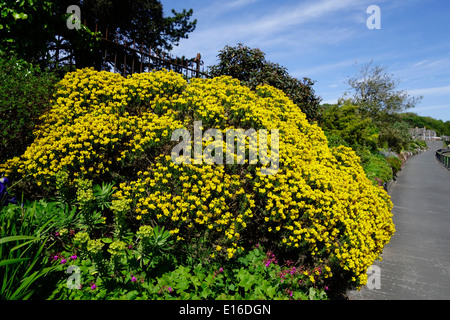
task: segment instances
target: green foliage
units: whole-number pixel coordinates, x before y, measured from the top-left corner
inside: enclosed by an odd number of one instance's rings
[[[2,85],[0,87],[0,126],[2,129],[0,132],[0,162],[4,162],[7,159],[21,155],[34,139],[33,130],[38,123],[39,116],[48,110],[50,100],[54,91],[54,86],[57,79],[53,74],[46,72],[42,72],[39,68],[28,63],[13,56],[8,58],[0,56],[0,81]]]
[[[314,82],[310,79],[305,77],[301,80],[294,78],[288,73],[286,68],[274,63],[267,61],[263,52],[258,49],[252,49],[239,43],[236,47],[227,46],[221,50],[218,56],[219,60],[218,64],[211,67],[210,72],[212,76],[228,75],[240,80],[242,84],[254,89],[259,85],[264,84],[268,84],[283,91],[306,115],[308,120],[312,121],[320,119],[320,98],[316,96],[313,88]]]
[[[386,158],[387,163],[391,166],[394,177],[395,177],[400,170],[402,165],[402,161],[397,157],[393,156],[395,157],[390,157]]]
[[[48,274],[56,270],[55,266],[46,267],[47,257],[45,253],[52,245],[49,241],[48,233],[57,223],[56,216],[48,215],[47,220],[42,220],[39,214],[39,210],[45,211],[47,209],[41,205],[34,203],[34,205],[23,207],[16,205],[12,205],[6,206],[0,209],[0,225],[2,226],[0,230],[0,277],[1,281],[0,294],[0,299],[5,300],[22,300],[29,299],[39,287],[43,285]],[[49,212],[54,210],[48,209]]]
[[[348,146],[355,150],[362,147],[371,150],[376,150],[378,136],[377,129],[370,118],[363,118],[358,112],[358,107],[353,105],[345,104],[341,106],[332,105],[325,109],[320,124],[331,144],[343,145]]]
[[[428,148],[426,142],[423,140],[414,140],[412,141],[411,141],[409,150],[414,151],[418,149],[425,150]]]
[[[328,298],[323,285],[324,273],[319,267],[311,271],[294,265],[292,261],[287,261],[282,265],[278,263],[274,254],[270,251],[266,253],[263,248],[259,246],[245,253],[241,253],[238,258],[223,265],[218,262],[207,264],[196,261],[191,264],[174,266],[171,270],[153,276],[128,268],[115,276],[97,273],[96,263],[91,260],[77,256],[77,260],[71,260],[70,264],[75,264],[80,268],[81,284],[81,289],[68,289],[65,279],[59,282],[49,299],[124,299],[128,300],[153,299],[180,299],[185,300],[218,299],[234,300],[281,299],[323,300]],[[61,270],[68,268],[67,264]]]
[[[78,1],[69,2],[79,6],[88,25],[95,25],[96,22],[101,28],[108,26],[109,32],[114,35],[117,30],[119,37],[127,37],[135,40],[140,43],[143,42],[155,48],[162,48],[166,50],[171,50],[177,44],[180,39],[188,37],[188,33],[194,32],[196,26],[197,20],[190,21],[193,14],[193,9],[178,12],[171,10],[172,16],[164,16],[163,4],[158,0],[138,0],[133,1],[129,0],[113,1]]]
[[[173,236],[161,227],[142,226],[134,233],[126,234],[120,238],[111,235],[111,229],[85,231],[83,223],[76,223],[81,217],[83,202],[76,202],[70,211],[61,211],[62,202],[47,202],[41,200],[19,206],[11,205],[2,208],[0,215],[2,227],[0,237],[0,275],[2,280],[1,299],[47,298],[52,299],[124,299],[128,300],[141,299],[300,299],[322,300],[327,298],[325,282],[330,275],[328,267],[309,269],[303,264],[285,260],[279,263],[274,253],[258,245],[247,251],[238,250],[234,260],[222,259],[209,260],[183,258],[175,249]],[[88,182],[82,181],[84,195],[89,194],[88,189],[93,189],[93,198],[98,200],[90,209],[99,208],[103,202],[105,211],[110,205],[110,186],[91,186]],[[79,287],[68,286],[75,277],[79,277]],[[89,201],[94,201],[90,195]]]
[[[28,61],[36,63],[45,56],[48,42],[51,41],[55,31],[53,23],[55,19],[53,12],[55,11],[56,5],[54,1],[44,0],[20,0],[16,1],[0,1],[1,20],[0,25],[0,51],[9,55],[13,53],[18,53],[19,57]]]
[[[400,116],[403,121],[407,123],[410,128],[414,128],[416,127],[421,128],[425,127],[428,129],[436,131],[438,136],[444,135],[446,136],[450,136],[450,121],[445,122],[441,120],[435,119],[431,117],[420,116],[415,113],[409,112],[401,113]]]
[[[406,123],[401,121],[397,121],[389,125],[385,125],[381,127],[379,135],[379,145],[387,147],[397,153],[401,153],[403,150],[407,150],[412,140],[411,136],[409,132],[409,127]]]
[[[178,43],[181,38],[187,38],[187,34],[195,30],[196,20],[190,21],[193,13],[192,9],[179,12],[172,10],[172,16],[164,16],[162,3],[158,0],[120,1],[76,1],[21,0],[17,1],[0,1],[1,18],[0,29],[0,51],[9,54],[15,52],[21,58],[34,63],[38,63],[42,66],[60,67],[61,62],[68,64],[68,51],[75,56],[75,63],[78,68],[94,65],[99,68],[103,53],[99,48],[99,33],[93,32],[96,23],[103,33],[107,27],[110,34],[116,34],[122,40],[130,37],[140,43],[144,42],[148,46],[169,50]],[[67,28],[67,21],[71,14],[66,12],[69,5],[77,5],[80,9],[82,22],[86,21],[86,26],[82,23],[79,29]],[[56,61],[55,57],[50,57],[57,52],[62,53],[59,57],[60,61]]]
[[[378,125],[384,123],[389,123],[391,115],[396,114],[402,111],[413,107],[420,102],[422,97],[410,97],[407,92],[398,89],[399,81],[394,79],[392,75],[386,73],[385,68],[377,65],[373,65],[371,62],[361,67],[358,74],[348,80],[348,83],[353,92],[350,98],[351,103],[358,106],[364,117],[369,117]]]
[[[381,179],[381,183],[385,183],[389,181],[393,178],[393,172],[391,167],[383,156],[379,154],[374,154],[368,152],[361,156],[361,163],[366,174],[368,178],[375,182],[377,182],[376,178]]]

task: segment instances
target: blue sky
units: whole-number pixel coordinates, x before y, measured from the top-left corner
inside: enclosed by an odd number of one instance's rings
[[[206,65],[216,64],[218,52],[227,45],[234,46],[238,43],[262,50],[266,55],[266,59],[286,67],[289,73],[297,78],[308,77],[317,82],[314,86],[316,94],[322,98],[322,103],[334,103],[349,89],[346,80],[356,74],[361,66],[371,61],[386,68],[387,72],[400,82],[399,89],[405,90],[412,96],[423,96],[421,103],[409,110],[423,116],[428,116],[450,122],[450,0],[387,0],[383,1],[365,0],[283,0],[279,1],[259,0],[161,0],[165,13],[169,14],[171,9],[179,10],[193,8],[198,27],[171,52],[176,55],[195,56],[199,51]],[[371,15],[366,8],[376,4],[381,10],[381,29],[369,29],[365,23]]]

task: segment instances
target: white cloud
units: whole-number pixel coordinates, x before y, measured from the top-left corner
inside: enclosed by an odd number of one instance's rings
[[[329,73],[338,69],[351,67],[352,65],[356,65],[356,61],[354,60],[346,60],[342,61],[328,64],[319,65],[312,68],[300,70],[293,72],[294,76],[296,74],[300,74],[310,76],[316,75],[324,73]]]
[[[359,0],[346,0],[336,1],[332,0],[304,1],[297,5],[272,5],[265,7],[254,3],[261,0],[237,0],[230,2],[214,2],[208,7],[198,10],[197,15],[209,18],[198,22],[197,29],[190,35],[188,40],[182,40],[180,46],[184,55],[189,51],[192,56],[198,51],[208,58],[207,64],[214,64],[217,53],[226,45],[233,46],[240,42],[252,47],[257,47],[263,50],[270,49],[276,49],[281,47],[288,48],[291,54],[312,52],[323,45],[337,45],[356,36],[355,28],[346,24],[341,24],[340,21],[355,11],[361,10],[361,15],[365,16],[365,5]],[[242,10],[236,15],[229,14],[230,10],[243,7],[249,6],[247,12],[243,13]],[[251,10],[257,6],[257,12]],[[177,54],[177,48],[173,52]]]
[[[408,93],[412,94],[413,95],[424,95],[422,96],[429,95],[450,95],[450,86],[438,86],[440,87],[425,88],[409,90]]]
[[[416,107],[410,110],[413,111],[411,112],[420,111],[436,110],[443,109],[450,110],[450,104],[448,105],[435,105],[423,107]]]

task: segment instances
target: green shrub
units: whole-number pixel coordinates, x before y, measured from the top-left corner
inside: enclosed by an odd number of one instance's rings
[[[390,166],[391,166],[394,177],[395,177],[400,170],[402,165],[402,161],[397,157],[387,157],[386,160]]]
[[[369,153],[363,156],[361,160],[363,168],[368,178],[375,182],[376,182],[376,178],[380,178],[382,183],[385,183],[389,181],[393,178],[393,171],[391,167],[386,160],[382,155]]]
[[[33,141],[33,130],[38,121],[39,116],[48,108],[50,100],[54,91],[54,86],[57,80],[53,74],[41,71],[39,68],[22,60],[17,59],[14,57],[8,58],[0,56],[0,135],[0,162],[16,156],[20,156]]]
[[[319,267],[312,270],[307,270],[302,266],[297,268],[292,261],[278,262],[277,258],[273,252],[264,250],[262,246],[257,245],[245,254],[241,253],[234,260],[224,264],[216,262],[204,264],[195,261],[191,264],[174,266],[172,269],[155,276],[144,274],[130,264],[118,274],[99,274],[92,270],[97,270],[95,262],[81,258],[77,256],[65,265],[55,262],[60,265],[61,272],[74,265],[80,269],[80,278],[79,289],[67,287],[67,273],[63,278],[49,298],[69,300],[78,299],[84,300],[93,299],[118,299],[135,300],[148,299],[155,300],[159,299],[170,300],[174,299],[189,300],[209,299],[236,300],[284,299],[319,300],[327,299],[327,287],[323,288],[323,280],[327,277],[326,272]]]

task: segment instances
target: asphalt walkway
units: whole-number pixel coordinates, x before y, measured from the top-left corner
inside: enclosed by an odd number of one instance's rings
[[[442,148],[442,142],[428,142],[428,151],[414,156],[408,160],[403,169],[399,172],[397,180],[389,190],[394,207],[392,211],[396,232],[384,249],[382,255],[382,261],[375,261],[374,265],[379,272],[379,286],[377,286],[375,273],[371,273],[371,290],[367,285],[359,291],[352,291],[348,293],[349,299],[356,300],[421,300],[450,299],[450,171],[441,166],[435,159],[435,150]]]

